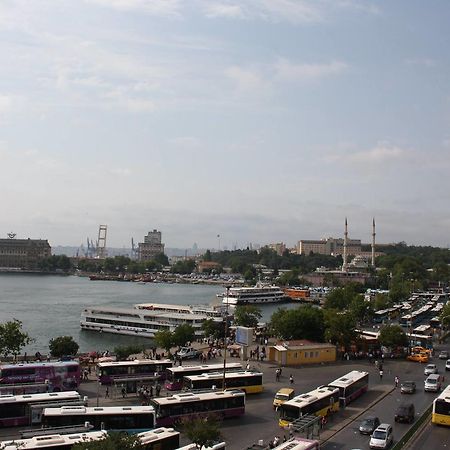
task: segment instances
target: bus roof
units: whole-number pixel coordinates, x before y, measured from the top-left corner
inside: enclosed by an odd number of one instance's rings
[[[100,440],[107,436],[106,431],[97,431],[93,432],[80,433],[63,435],[58,434],[42,436],[35,436],[31,438],[11,441],[6,441],[0,442],[0,450],[22,450],[44,448],[42,447],[48,448],[57,447],[65,445],[73,445],[77,443],[93,440]]]
[[[244,396],[245,398],[245,392],[237,389],[231,389],[233,390],[219,391],[214,391],[203,393],[195,393],[190,392],[178,394],[172,396],[152,398],[151,401],[152,403],[160,405],[167,405],[174,404],[180,402],[199,401],[203,401],[212,399],[217,398],[228,398]]]
[[[282,404],[281,407],[288,406],[295,406],[293,407],[301,408],[309,404],[322,398],[326,397],[331,394],[334,393],[338,394],[340,390],[336,387],[327,386],[323,386],[304,394],[299,395],[288,401]]]
[[[215,363],[217,364],[203,365],[194,365],[176,366],[168,368],[167,370],[173,373],[183,373],[192,370],[199,370],[199,371],[203,370],[207,371],[212,370],[219,370],[223,367],[223,363]],[[241,363],[226,363],[225,368],[234,368],[238,369],[243,367]]]
[[[50,401],[54,401],[72,399],[82,399],[79,393],[75,391],[66,391],[64,392],[38,393],[36,394],[12,395],[0,395],[0,405],[8,404],[13,403],[22,403],[24,402],[29,403],[33,402],[34,403]]]
[[[118,406],[104,407],[95,407],[73,406],[64,406],[57,408],[44,408],[44,416],[76,415],[102,415],[123,413],[142,414],[150,413],[154,413],[154,408],[151,406],[126,406],[122,407]]]
[[[277,450],[312,450],[319,449],[319,441],[300,438],[295,436],[294,438],[281,444],[276,447]]]
[[[255,376],[263,376],[263,373],[258,371],[229,371],[225,373],[225,378],[235,378]],[[197,375],[192,375],[184,377],[190,380],[213,379],[219,379],[223,378],[223,372],[208,372],[210,373],[205,373]]]
[[[444,402],[450,403],[450,385],[448,385],[440,394],[435,400],[446,401]]]
[[[346,387],[352,383],[361,379],[369,375],[369,373],[367,372],[354,370],[330,383],[329,382],[329,386],[336,387]]]
[[[100,368],[104,367],[125,366],[135,366],[153,364],[157,365],[158,364],[172,364],[172,361],[168,359],[158,360],[147,359],[141,360],[139,360],[135,359],[137,360],[123,361],[112,361],[100,362],[97,364]]]
[[[175,436],[179,436],[180,434],[179,432],[174,430],[173,428],[168,428],[162,427],[147,431],[136,434],[142,444],[145,445],[151,442],[170,437]]]
[[[0,371],[5,369],[22,368],[26,368],[31,369],[29,368],[56,367],[63,367],[75,365],[79,365],[79,361],[71,360],[71,361],[37,362],[30,363],[8,364],[0,364]]]

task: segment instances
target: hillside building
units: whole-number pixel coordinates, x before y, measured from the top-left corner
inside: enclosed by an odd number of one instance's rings
[[[43,259],[51,256],[51,247],[48,242],[48,240],[36,239],[21,239],[9,238],[7,239],[0,239],[0,267],[5,268],[12,268],[30,270],[37,269],[39,261]]]
[[[138,259],[141,261],[145,261],[152,260],[157,254],[164,253],[164,249],[165,245],[162,241],[161,231],[153,230],[154,231],[148,232],[147,236],[144,236],[144,242],[138,244]]]

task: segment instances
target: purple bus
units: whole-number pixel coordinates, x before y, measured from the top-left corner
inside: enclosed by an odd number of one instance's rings
[[[223,418],[236,417],[245,414],[245,392],[238,390],[230,390],[226,391],[212,391],[204,393],[186,393],[178,394],[168,397],[160,397],[151,399],[150,404],[155,409],[157,426],[171,426],[183,419],[200,415],[215,415]]]

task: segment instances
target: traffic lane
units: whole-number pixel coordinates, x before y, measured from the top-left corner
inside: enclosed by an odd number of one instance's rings
[[[412,450],[432,449],[434,450],[449,449],[450,428],[438,425],[435,425],[430,422],[417,437],[409,447]]]
[[[411,425],[409,424],[395,423],[394,418],[396,409],[401,403],[410,401],[414,404],[416,412],[416,419],[427,409],[435,397],[435,395],[423,391],[423,383],[425,378],[423,371],[425,366],[418,363],[390,360],[385,363],[383,368],[385,374],[381,380],[375,376],[370,379],[369,389],[379,386],[389,380],[394,384],[394,379],[397,373],[401,381],[411,380],[416,382],[417,390],[415,394],[409,395],[400,393],[400,388],[395,389],[392,393],[388,395],[378,403],[366,411],[357,419],[335,435],[322,446],[326,449],[339,449],[348,448],[350,442],[353,447],[358,447],[362,449],[369,449],[369,444],[370,436],[359,434],[359,422],[365,417],[370,415],[374,415],[380,418],[381,422],[388,423],[393,425],[394,433],[394,440],[397,441],[404,435]]]

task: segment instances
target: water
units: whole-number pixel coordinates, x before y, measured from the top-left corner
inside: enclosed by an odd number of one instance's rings
[[[72,336],[79,345],[82,352],[94,350],[103,351],[121,345],[149,343],[149,339],[130,336],[125,336],[81,330],[79,325],[81,312],[87,306],[131,307],[136,303],[150,302],[186,305],[193,304],[206,304],[219,303],[216,294],[225,291],[223,287],[215,285],[162,284],[103,281],[91,281],[87,278],[74,276],[53,276],[10,274],[0,274],[0,324],[14,318],[23,322],[23,329],[36,340],[25,349],[30,355],[38,351],[47,354],[49,339],[64,335]],[[263,316],[262,320],[267,321],[279,305],[265,305],[261,307]]]

